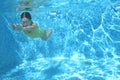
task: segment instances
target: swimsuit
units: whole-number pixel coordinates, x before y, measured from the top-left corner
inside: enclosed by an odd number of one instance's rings
[[[38,27],[37,29],[29,30],[31,31],[27,30],[23,30],[24,33],[30,37],[34,38],[38,38],[43,37],[44,33],[44,30],[42,28]]]

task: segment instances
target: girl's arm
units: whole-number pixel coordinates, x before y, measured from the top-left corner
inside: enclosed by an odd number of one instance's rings
[[[23,28],[21,24],[18,25],[12,24],[11,25],[14,30],[23,30]]]
[[[38,28],[34,22],[33,24],[29,26],[23,27],[24,30],[32,30]]]
[[[30,26],[23,27],[22,24],[17,25],[13,24],[11,24],[12,28],[15,30],[30,30],[30,31],[37,28],[36,24],[34,23]]]

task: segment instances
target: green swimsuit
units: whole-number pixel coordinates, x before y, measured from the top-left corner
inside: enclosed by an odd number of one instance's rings
[[[43,37],[44,33],[44,30],[42,28],[38,27],[37,29],[29,30],[25,30],[24,28],[23,32],[30,37],[34,38],[38,38]]]
[[[18,26],[14,29],[19,30],[23,30],[24,33],[28,36],[34,38],[39,38],[44,36],[45,32],[45,30],[43,30],[43,29],[39,27],[35,28],[31,29],[33,28],[28,29],[30,28],[26,29],[24,28],[20,25],[16,25]]]

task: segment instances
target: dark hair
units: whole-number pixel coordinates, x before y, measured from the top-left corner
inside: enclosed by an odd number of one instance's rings
[[[21,15],[21,20],[24,16],[25,17],[31,20],[32,18],[31,19],[31,14],[28,12],[23,12]]]

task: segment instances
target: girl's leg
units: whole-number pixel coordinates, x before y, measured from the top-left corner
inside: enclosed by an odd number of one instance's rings
[[[42,41],[43,40],[47,40],[50,36],[52,32],[52,28],[51,30],[50,28],[48,32],[44,31],[45,32],[42,38],[41,36]]]

